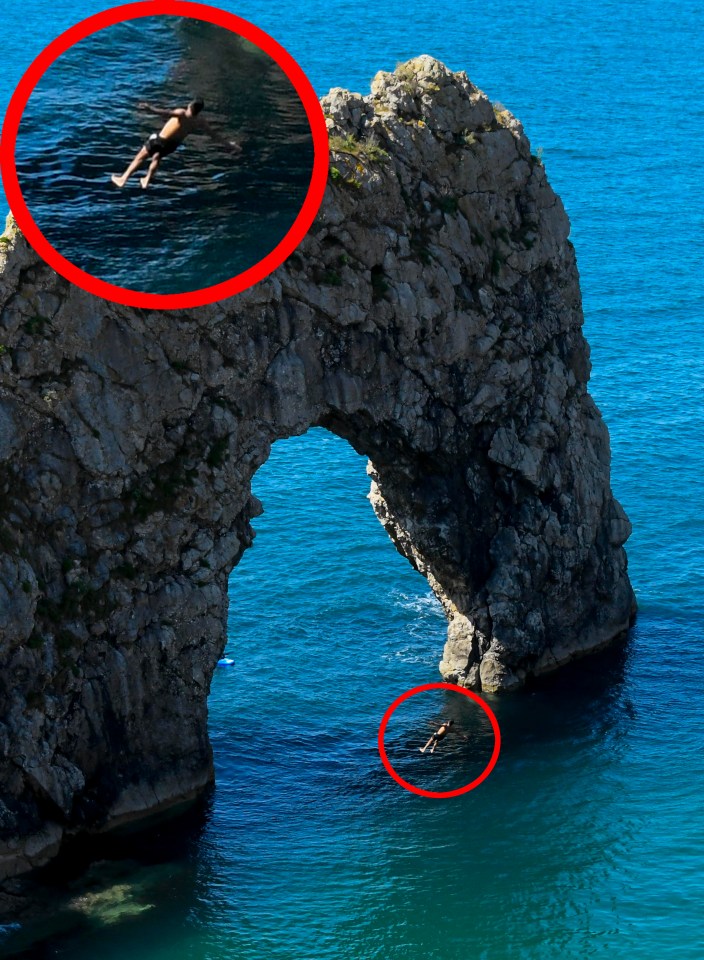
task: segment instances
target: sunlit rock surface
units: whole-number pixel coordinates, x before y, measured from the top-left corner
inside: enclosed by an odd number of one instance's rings
[[[583,338],[579,283],[567,218],[516,118],[492,105],[466,78],[425,56],[374,78],[370,97],[335,89],[322,101],[331,136],[331,177],[317,222],[296,254],[266,282],[227,302],[191,311],[149,312],[108,304],[68,284],[38,259],[12,225],[0,244],[0,818],[0,874],[15,874],[51,857],[66,836],[136,818],[197,794],[213,779],[205,711],[212,673],[226,641],[227,577],[252,539],[250,521],[260,509],[249,484],[276,440],[322,424],[370,458],[371,503],[398,549],[426,576],[449,617],[448,638],[440,668],[444,678],[485,691],[508,690],[580,653],[602,646],[627,628],[635,607],[623,547],[631,526],[610,491],[608,431],[587,391],[590,352]]]

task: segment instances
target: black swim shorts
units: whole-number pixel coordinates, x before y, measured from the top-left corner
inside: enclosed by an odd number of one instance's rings
[[[157,134],[152,134],[144,144],[144,148],[150,157],[157,154],[162,158],[174,152],[180,144],[176,141],[163,139]]]

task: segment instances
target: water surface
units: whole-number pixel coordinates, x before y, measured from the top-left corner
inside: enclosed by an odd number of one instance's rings
[[[626,647],[582,662],[557,681],[494,703],[505,742],[496,770],[478,790],[440,802],[407,795],[386,775],[375,750],[376,731],[384,710],[405,688],[436,680],[445,623],[425,584],[395,552],[369,508],[364,462],[342,442],[319,430],[277,445],[253,485],[265,507],[256,542],[233,575],[229,651],[237,666],[216,672],[209,709],[219,785],[197,828],[153,852],[129,850],[134,902],[151,907],[108,924],[98,909],[61,935],[30,929],[45,940],[27,956],[148,960],[271,960],[427,958],[431,960],[613,960],[702,960],[701,905],[704,895],[702,612],[704,598],[702,354],[704,350],[701,175],[697,151],[704,111],[704,36],[700,3],[647,0],[636,7],[608,1],[454,3],[443,8],[394,0],[277,5],[226,0],[222,6],[258,22],[295,55],[320,93],[337,84],[366,92],[372,73],[421,52],[435,54],[519,115],[572,219],[594,367],[591,389],[612,431],[614,489],[635,525],[627,550],[641,615]],[[439,698],[415,705],[393,731],[416,774],[452,786],[490,747],[480,734],[428,759],[415,755],[430,722],[452,707]],[[103,5],[73,0],[54,10],[43,0],[26,0],[22,15],[24,41],[12,29],[0,91],[7,99],[28,58],[60,28]]]

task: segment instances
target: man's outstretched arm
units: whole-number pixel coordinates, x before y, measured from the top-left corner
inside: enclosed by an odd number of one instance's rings
[[[146,102],[139,102],[136,106],[140,109],[158,116],[167,118],[181,116],[185,115],[186,111],[182,108],[171,109],[167,108],[160,108]]]

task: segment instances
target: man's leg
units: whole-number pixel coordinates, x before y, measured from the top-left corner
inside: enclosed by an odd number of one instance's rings
[[[158,168],[161,161],[161,156],[157,152],[153,157],[146,175],[140,181],[142,188],[146,189],[149,185]]]
[[[431,736],[423,748],[419,748],[420,752],[423,753],[427,750],[428,746],[430,745],[434,738],[435,737]]]
[[[439,741],[436,739],[435,741],[434,739],[433,745],[430,752],[433,753]]]
[[[122,176],[112,175],[111,179],[113,183],[119,187],[123,187],[129,178],[141,164],[148,155],[147,151],[143,146],[125,171]]]

